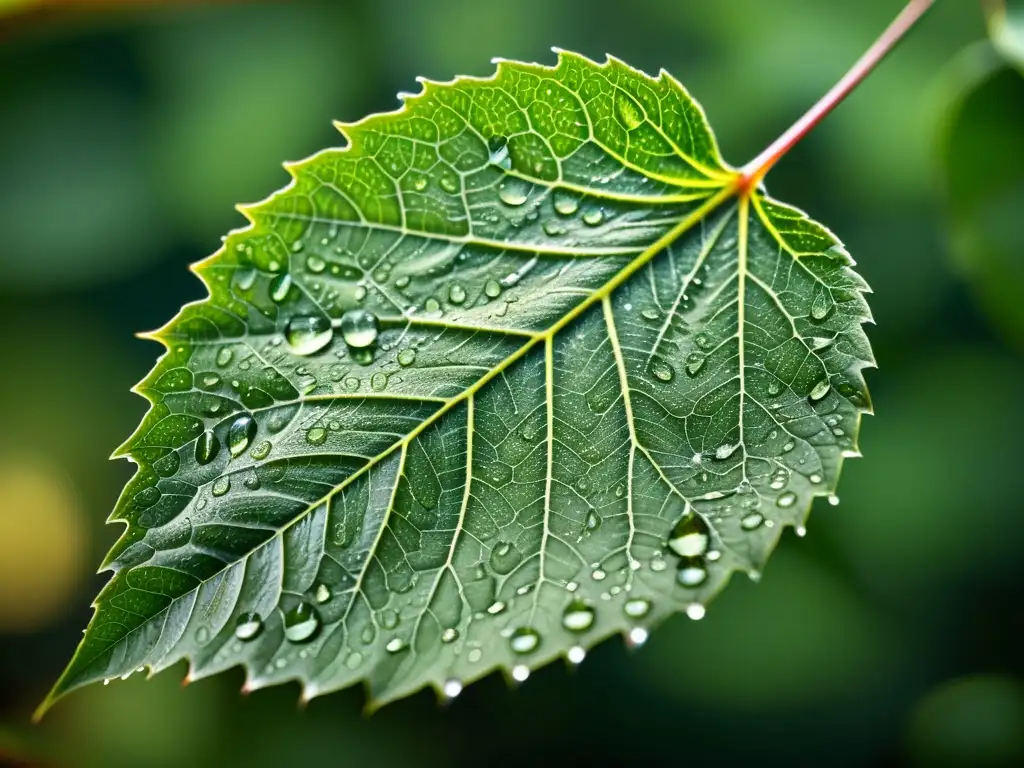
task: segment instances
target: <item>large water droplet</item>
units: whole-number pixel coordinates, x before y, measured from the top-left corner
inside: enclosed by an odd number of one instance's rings
[[[811,401],[817,401],[822,399],[831,390],[831,385],[828,379],[826,378],[817,383],[811,391],[809,397]]]
[[[710,541],[710,531],[707,524],[701,516],[692,511],[688,511],[677,523],[670,534],[667,544],[670,549],[681,557],[691,557],[703,555],[707,551]]]
[[[507,145],[508,141],[506,137],[502,136],[493,136],[488,142],[489,162],[505,170],[511,169],[512,165],[509,150]]]
[[[333,330],[330,319],[321,315],[314,316],[300,316],[292,318],[288,323],[285,333],[285,338],[294,353],[300,355],[311,355],[321,350],[331,342],[333,335]]]
[[[832,303],[830,298],[825,292],[819,292],[815,297],[812,303],[811,312],[812,319],[820,321],[824,319],[829,313],[832,307]]]
[[[236,457],[245,451],[256,434],[257,428],[255,420],[248,414],[242,414],[236,418],[234,422],[230,425],[227,436],[228,446],[232,457]]]
[[[280,303],[284,302],[287,297],[292,285],[292,279],[290,273],[283,273],[274,277],[270,283],[270,295],[273,301]]]
[[[498,193],[501,201],[507,205],[515,207],[520,206],[526,202],[529,196],[530,186],[527,182],[517,178],[506,178],[499,185]]]
[[[580,599],[571,601],[563,613],[562,622],[563,626],[567,629],[574,632],[581,632],[585,631],[591,627],[595,620],[595,610]]]
[[[694,588],[701,585],[707,578],[707,570],[704,562],[704,558],[698,556],[683,558],[679,565],[677,572],[677,580],[679,584],[687,588]]]
[[[524,654],[534,651],[540,645],[540,636],[534,629],[527,627],[520,627],[513,632],[510,638],[510,646],[515,653]]]
[[[625,602],[623,609],[626,615],[631,618],[642,618],[648,614],[651,608],[651,602],[643,598],[635,598]]]
[[[796,492],[789,491],[779,495],[776,501],[777,506],[781,508],[788,508],[793,506],[796,502],[798,498]]]
[[[262,618],[259,614],[252,612],[248,612],[239,616],[236,625],[234,633],[236,638],[243,641],[249,641],[254,639],[263,631],[263,622]]]
[[[576,213],[579,207],[579,200],[576,195],[566,190],[560,189],[556,189],[553,194],[553,206],[557,213],[564,216],[570,216]]]
[[[342,335],[347,345],[354,349],[364,349],[370,347],[376,342],[379,330],[379,323],[377,317],[371,312],[361,309],[345,311],[341,319],[341,326]]]
[[[674,373],[672,366],[657,356],[651,359],[648,369],[652,376],[658,380],[664,382],[668,382],[672,380]]]
[[[302,602],[284,615],[284,631],[286,639],[293,643],[303,643],[312,640],[318,632],[321,626],[321,622],[319,614],[313,606],[306,602]]]

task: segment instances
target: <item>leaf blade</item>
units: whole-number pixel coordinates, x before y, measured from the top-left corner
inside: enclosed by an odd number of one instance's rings
[[[760,568],[784,523],[802,519],[814,490],[741,533],[733,497],[747,478],[747,371],[747,300],[762,319],[774,301],[800,344],[805,337],[773,286],[779,271],[748,279],[749,222],[758,223],[757,259],[824,258],[846,272],[813,298],[835,319],[833,290],[848,290],[843,340],[853,346],[840,382],[857,393],[849,451],[867,395],[858,371],[873,362],[859,324],[870,317],[855,278],[833,235],[795,211],[757,197],[723,214],[736,174],[722,162],[701,110],[672,78],[649,79],[613,59],[603,66],[563,52],[555,68],[501,62],[494,78],[429,85],[401,111],[343,127],[352,144],[292,166],[293,184],[245,212],[252,224],[196,269],[212,293],[155,334],[169,350],[138,389],[154,406],[122,450],[141,464],[113,515],[130,525],[106,561],[115,571],[80,650],[47,701],[96,677],[191,659],[190,678],[243,662],[249,688],[297,678],[307,698],[366,678],[376,699],[388,700],[430,683],[443,693],[501,666],[517,677],[561,654],[576,657],[606,635],[650,625],[677,608],[703,606],[737,566]],[[783,354],[810,405],[835,393]],[[688,340],[690,314],[714,334],[724,334],[713,350]],[[692,444],[691,426],[717,438],[684,458],[676,444]],[[683,362],[658,350],[664,344],[721,359]],[[660,392],[679,373],[666,356],[695,379],[692,388]],[[167,602],[133,594],[156,576]],[[683,517],[702,529],[672,542],[672,526]],[[678,575],[665,567],[665,541],[683,558]],[[833,488],[842,456],[837,455],[817,485]],[[125,625],[132,604],[143,621],[120,635],[104,628]],[[726,494],[723,483],[742,456],[741,481]],[[241,638],[238,628],[258,615],[257,635]],[[705,455],[729,469],[697,470]],[[676,271],[694,253],[682,287]],[[716,238],[707,238],[704,225],[715,216]],[[657,325],[636,318],[646,312],[660,315]],[[164,580],[163,568],[192,577]],[[692,408],[682,419],[666,405]],[[674,290],[666,311],[658,297]],[[625,480],[621,494],[607,476]]]

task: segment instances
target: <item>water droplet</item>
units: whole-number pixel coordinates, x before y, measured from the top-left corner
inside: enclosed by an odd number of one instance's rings
[[[449,302],[453,304],[460,305],[466,300],[467,295],[465,290],[459,283],[453,283],[449,288]]]
[[[283,273],[276,276],[271,280],[269,288],[271,299],[277,303],[283,303],[287,297],[292,285],[292,279],[290,273]]]
[[[617,93],[615,101],[617,112],[622,122],[627,129],[634,129],[641,125],[644,120],[643,115],[639,107],[633,99],[620,91]]]
[[[501,294],[502,288],[499,282],[493,279],[490,279],[486,281],[484,288],[484,292],[487,297],[492,299],[496,298]]]
[[[515,653],[522,654],[529,653],[537,649],[540,643],[540,636],[536,631],[529,627],[518,627],[512,634],[510,638],[510,646]]]
[[[251,452],[252,457],[257,460],[263,460],[269,455],[272,449],[272,444],[268,440],[263,440],[256,445]]]
[[[361,309],[356,309],[345,312],[342,317],[340,326],[344,340],[349,347],[356,349],[364,349],[373,345],[377,340],[379,329],[379,323],[377,317],[371,312]]]
[[[605,571],[597,567],[592,573],[592,578],[596,581],[603,581],[607,575]]]
[[[571,601],[563,613],[562,622],[563,626],[567,629],[574,632],[581,632],[585,631],[591,627],[595,620],[595,610],[580,599]]]
[[[373,374],[370,381],[371,387],[374,391],[381,392],[387,388],[388,378],[387,374],[382,372],[378,372]]]
[[[453,678],[445,681],[442,688],[444,696],[449,699],[452,699],[456,697],[461,693],[463,686],[459,680]]]
[[[713,342],[710,336],[704,332],[696,334],[695,341],[696,345],[701,349],[707,351],[713,346]]]
[[[565,227],[558,223],[553,221],[549,221],[544,224],[543,229],[546,235],[554,237],[562,235],[566,233]]]
[[[767,389],[769,395],[773,397],[778,395],[781,391],[781,384],[778,380],[773,378],[769,381]]]
[[[629,631],[627,638],[627,643],[634,648],[642,646],[647,641],[649,634],[645,628],[639,627],[635,627]]]
[[[236,418],[229,428],[227,438],[229,450],[232,457],[236,457],[245,451],[256,434],[257,426],[255,421],[250,414],[242,414]]]
[[[404,641],[398,637],[394,637],[385,646],[386,651],[390,653],[397,653],[403,650],[406,646]]]
[[[491,615],[495,615],[499,614],[505,610],[506,606],[504,602],[500,601],[496,601],[490,605],[487,609],[487,613]]]
[[[819,292],[815,297],[812,303],[811,311],[811,315],[814,320],[823,320],[830,312],[832,305],[830,297],[823,292]]]
[[[715,450],[715,458],[720,461],[724,461],[734,454],[739,446],[739,442],[731,443],[726,442],[718,446]]]
[[[488,142],[489,162],[505,170],[511,169],[512,165],[510,154],[507,144],[508,142],[507,138],[503,136],[492,136]]]
[[[598,529],[601,524],[601,519],[594,509],[590,509],[586,515],[585,524],[585,528],[588,532],[592,532]]]
[[[321,626],[321,622],[319,614],[313,606],[306,602],[302,602],[286,613],[284,619],[284,633],[287,640],[293,643],[303,643],[312,640],[318,632]]]
[[[685,558],[681,561],[676,575],[677,581],[681,586],[688,588],[694,588],[701,585],[706,580],[708,575],[703,558],[696,556]]]
[[[810,392],[809,397],[811,401],[817,401],[822,399],[828,393],[831,388],[831,385],[827,378],[822,380],[823,381],[818,382]]]
[[[439,181],[440,188],[449,193],[455,193],[459,188],[459,183],[457,177],[452,173],[444,171]]]
[[[218,497],[225,495],[230,489],[230,478],[226,476],[219,477],[213,482],[211,490],[213,496]]]
[[[604,216],[604,212],[599,208],[590,208],[583,213],[582,220],[589,226],[597,226],[602,223]]]
[[[150,486],[138,492],[134,498],[135,505],[140,509],[148,508],[157,502],[161,498],[162,494],[160,490],[154,486]]]
[[[689,557],[702,555],[707,551],[710,541],[710,530],[702,517],[689,509],[680,519],[671,532],[667,543],[669,548],[678,555],[682,557]]]
[[[671,365],[657,357],[653,357],[649,365],[649,371],[658,380],[665,382],[671,381],[674,375],[674,371]]]
[[[651,602],[643,598],[637,598],[626,601],[623,608],[626,615],[631,618],[641,618],[647,615],[651,608]]]
[[[752,513],[743,517],[740,522],[741,528],[748,531],[753,530],[761,526],[764,521],[764,517],[758,513]]]
[[[566,190],[560,189],[556,189],[553,194],[553,205],[556,212],[561,215],[566,216],[570,216],[576,213],[579,207],[579,201],[576,195]]]
[[[326,441],[327,431],[321,427],[314,427],[307,431],[306,436],[306,440],[312,445],[321,445]]]
[[[838,506],[840,500],[838,496],[834,494],[828,495],[828,503],[832,506]]]
[[[330,589],[326,584],[320,583],[317,587],[315,593],[315,598],[317,603],[322,604],[328,602],[332,596]]]
[[[523,204],[528,200],[530,189],[530,185],[526,182],[517,178],[506,178],[499,185],[498,191],[499,197],[503,203],[510,206],[517,207]]]
[[[687,616],[692,620],[701,620],[705,615],[706,611],[705,606],[699,603],[690,603],[685,610]]]
[[[802,538],[806,536],[807,531],[806,526],[800,525],[795,528],[795,532],[798,537]]]
[[[239,616],[237,620],[234,633],[236,638],[243,641],[249,641],[254,639],[263,631],[263,622],[262,618],[258,613],[248,612]]]
[[[345,661],[346,665],[349,669],[356,669],[361,663],[363,658],[361,653],[357,652],[354,652],[348,656]]]
[[[688,356],[686,362],[686,372],[691,376],[696,376],[703,367],[706,361],[706,356],[696,352],[691,352]]]
[[[221,367],[225,367],[230,364],[233,358],[234,354],[232,349],[228,347],[223,347],[218,352],[216,360],[217,365]]]
[[[316,316],[300,316],[292,318],[287,325],[285,333],[286,340],[294,353],[300,355],[311,355],[321,350],[331,342],[333,335],[333,329],[330,321],[326,316],[318,315]]]
[[[530,669],[525,665],[517,665],[512,668],[511,674],[514,680],[521,683],[527,680],[530,675]]]
[[[310,254],[306,259],[305,265],[307,270],[313,273],[320,273],[325,269],[326,264],[323,258],[315,254]]]
[[[454,628],[446,628],[441,635],[441,639],[443,643],[448,644],[453,642],[459,638],[459,631]]]
[[[400,366],[407,367],[413,364],[416,359],[417,353],[415,348],[410,347],[400,351],[397,356],[397,360]]]
[[[796,502],[798,497],[795,492],[790,491],[779,495],[776,501],[776,505],[781,508],[788,508],[793,506]]]
[[[582,663],[586,656],[586,650],[581,646],[572,646],[567,652],[567,658],[570,663],[576,665]]]
[[[210,630],[205,626],[200,626],[195,633],[195,640],[200,645],[204,645],[210,641]]]

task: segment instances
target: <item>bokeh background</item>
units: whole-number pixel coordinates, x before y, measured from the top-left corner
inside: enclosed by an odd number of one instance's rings
[[[804,541],[787,534],[758,585],[739,578],[711,605],[704,622],[671,619],[637,652],[609,640],[574,671],[553,664],[513,690],[495,675],[443,707],[426,691],[366,717],[363,690],[350,690],[298,707],[294,686],[239,696],[240,671],[180,688],[181,668],[76,692],[33,727],[29,715],[69,659],[104,578],[93,570],[121,529],[103,524],[132,466],[105,458],[139,422],[146,404],[127,389],[149,369],[160,350],[132,333],[162,325],[182,303],[204,295],[186,266],[216,249],[221,234],[243,223],[232,204],[259,199],[288,181],[279,164],[340,142],[330,123],[396,107],[395,92],[415,89],[414,76],[488,75],[492,55],[551,63],[553,44],[600,58],[608,51],[649,72],[666,67],[705,105],[728,160],[738,165],[753,156],[835,81],[899,10],[900,0],[740,0],[345,0],[337,2],[64,3],[0,0],[0,695],[0,764],[74,766],[458,765],[537,762],[843,765],[883,764],[993,766],[1024,764],[1024,490],[1020,467],[1024,313],[1024,77],[997,63],[976,1],[943,0],[876,74],[769,176],[770,192],[825,222],[843,238],[875,291],[873,341],[881,370],[868,374],[878,414],[862,426],[863,459],[847,463],[836,507],[816,507]]]

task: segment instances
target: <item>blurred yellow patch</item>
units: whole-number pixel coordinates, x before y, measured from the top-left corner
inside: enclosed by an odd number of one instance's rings
[[[61,468],[41,457],[18,456],[0,452],[0,632],[33,632],[55,621],[85,573],[83,554],[87,550],[78,496]]]

